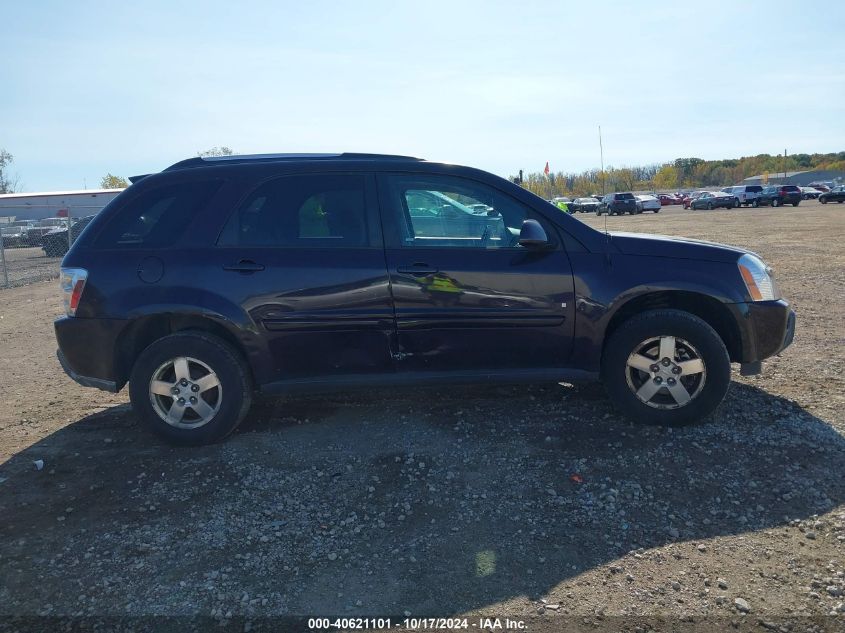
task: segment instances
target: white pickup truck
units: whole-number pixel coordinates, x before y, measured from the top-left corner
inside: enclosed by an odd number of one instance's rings
[[[737,201],[734,205],[738,207],[742,205],[746,206],[751,205],[756,198],[758,198],[763,187],[759,185],[747,185],[743,186],[738,186],[726,187],[722,189],[723,192],[734,195]]]

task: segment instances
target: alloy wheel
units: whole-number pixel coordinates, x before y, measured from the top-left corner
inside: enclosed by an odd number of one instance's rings
[[[212,420],[219,410],[222,403],[222,386],[217,374],[205,363],[192,357],[177,357],[163,363],[153,374],[149,384],[150,401],[157,415],[169,425],[183,429],[193,429],[203,426]]]
[[[706,381],[706,367],[700,354],[687,340],[672,336],[661,336],[648,339],[639,344],[630,355],[626,364],[626,378],[628,386],[637,398],[644,404],[657,409],[675,409],[685,406],[700,394]]]

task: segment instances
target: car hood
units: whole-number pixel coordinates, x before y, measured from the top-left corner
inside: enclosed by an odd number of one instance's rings
[[[621,253],[628,255],[690,259],[719,262],[736,262],[740,256],[750,252],[744,249],[718,243],[669,236],[620,232],[610,232],[611,242]]]

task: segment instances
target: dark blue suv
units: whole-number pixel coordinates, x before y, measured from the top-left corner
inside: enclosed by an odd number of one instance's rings
[[[176,443],[199,444],[225,438],[247,414],[255,392],[273,393],[393,384],[601,379],[619,410],[643,423],[682,424],[707,416],[722,401],[730,381],[730,362],[741,363],[743,373],[759,373],[762,360],[784,349],[792,340],[795,316],[780,295],[769,268],[754,254],[731,247],[685,240],[598,232],[509,181],[478,170],[404,157],[360,154],[282,155],[189,158],[157,174],[140,177],[90,222],[63,261],[62,280],[67,315],[55,321],[61,363],[69,375],[81,384],[116,392],[128,383],[133,408],[153,429]]]

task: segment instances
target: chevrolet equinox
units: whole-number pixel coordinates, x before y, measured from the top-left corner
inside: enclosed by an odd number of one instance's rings
[[[674,424],[691,423],[713,412],[728,391],[732,361],[746,374],[760,373],[762,360],[779,352],[792,342],[795,318],[766,265],[756,254],[733,247],[684,239],[597,231],[515,184],[479,170],[399,156],[356,154],[274,154],[187,159],[156,174],[139,177],[89,223],[63,260],[60,280],[67,314],[55,322],[59,359],[66,372],[80,384],[116,393],[128,383],[132,408],[152,429],[176,444],[204,444],[228,436],[246,416],[255,393],[282,393],[393,384],[602,380],[615,407],[637,423]]]

